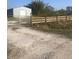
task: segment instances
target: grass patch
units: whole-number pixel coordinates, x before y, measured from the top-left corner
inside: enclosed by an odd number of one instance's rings
[[[47,24],[43,23],[37,24],[33,24],[33,26],[32,26],[34,29],[46,32],[53,33],[60,34],[64,35],[69,38],[72,38],[72,21],[70,20],[65,22],[63,21],[59,21],[57,24],[57,22],[45,23]],[[66,23],[66,24],[65,25],[65,23]]]

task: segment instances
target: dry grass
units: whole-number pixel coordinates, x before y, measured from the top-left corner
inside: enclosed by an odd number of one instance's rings
[[[69,38],[72,38],[72,21],[70,20],[71,21],[67,21],[66,24],[62,21],[59,21],[59,23],[55,22],[47,23],[48,24],[43,23],[39,24],[33,24],[33,26],[32,27],[37,30],[40,30],[46,32],[54,33],[58,34],[62,34]]]

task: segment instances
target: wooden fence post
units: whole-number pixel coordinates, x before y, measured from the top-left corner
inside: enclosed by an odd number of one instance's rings
[[[58,25],[58,16],[56,16],[56,21]]]
[[[67,14],[66,16],[66,22],[67,20]]]
[[[45,23],[47,23],[47,17],[45,17]]]
[[[65,16],[64,27],[64,35],[66,33],[66,29],[67,21],[67,15]]]
[[[73,19],[71,17],[73,16],[69,16],[69,20]]]
[[[32,26],[32,16],[30,16],[30,26]]]
[[[65,17],[65,24],[67,24],[67,14]]]
[[[19,16],[18,24],[20,27],[21,23],[21,18]]]

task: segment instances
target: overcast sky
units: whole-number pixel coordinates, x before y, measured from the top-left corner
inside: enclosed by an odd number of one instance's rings
[[[52,6],[57,9],[65,8],[67,6],[71,6],[72,4],[72,0],[41,0],[45,3],[47,3],[47,4]],[[7,0],[7,4],[8,10],[10,8],[14,8],[20,6],[26,5],[30,3],[32,0]]]

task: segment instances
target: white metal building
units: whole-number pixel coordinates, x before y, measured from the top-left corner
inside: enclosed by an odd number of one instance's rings
[[[30,23],[32,14],[32,10],[30,8],[26,7],[16,7],[18,8],[13,8],[13,17],[19,19],[20,22],[25,22]]]
[[[16,8],[13,8],[13,17],[18,18],[25,18],[31,16],[31,14],[32,12],[30,8],[24,7],[20,7]]]

